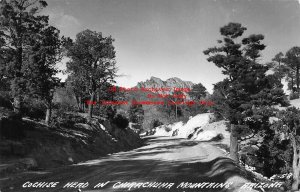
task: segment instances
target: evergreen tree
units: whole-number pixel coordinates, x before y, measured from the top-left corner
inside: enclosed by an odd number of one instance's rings
[[[85,108],[85,104],[86,102],[89,98],[88,90],[86,86],[85,80],[84,80],[83,76],[73,74],[72,72],[71,74],[69,74],[66,80],[67,89],[71,91],[74,95],[77,103],[77,108],[79,112],[84,112]]]
[[[224,112],[224,116],[230,123],[230,154],[232,159],[238,162],[239,158],[238,154],[239,148],[239,140],[246,136],[258,134],[268,125],[268,119],[263,115],[269,111],[271,106],[280,103],[284,103],[284,93],[280,86],[273,84],[269,76],[264,75],[269,68],[256,62],[260,56],[260,53],[266,46],[260,42],[264,39],[264,35],[251,35],[238,42],[238,38],[242,36],[246,28],[238,23],[229,23],[229,24],[221,28],[220,32],[224,39],[217,42],[222,46],[210,48],[204,51],[204,54],[209,55],[208,61],[223,69],[223,74],[228,76],[228,86],[226,90],[226,97],[225,102],[228,107]]]
[[[114,79],[116,75],[115,58],[115,53],[113,44],[113,39],[110,37],[104,37],[101,33],[89,30],[85,30],[77,34],[75,42],[69,41],[66,43],[67,55],[71,60],[67,64],[67,68],[72,74],[81,78],[85,83],[86,88],[89,94],[91,103],[95,102],[96,93],[106,82],[114,83]],[[88,118],[92,119],[93,105],[89,105],[88,112]]]
[[[296,107],[290,107],[285,110],[281,111],[278,115],[279,121],[278,123],[274,124],[274,129],[279,133],[280,133],[284,134],[287,140],[289,141],[293,151],[292,165],[293,175],[293,180],[292,189],[293,191],[297,191],[299,190],[300,180],[300,110],[295,108]]]
[[[24,73],[28,70],[28,61],[33,43],[41,34],[43,30],[48,23],[48,16],[43,16],[38,14],[42,8],[46,7],[47,3],[43,0],[2,0],[0,3],[0,39],[1,65],[0,76],[5,76],[9,81],[12,96],[14,100],[13,102],[14,112],[20,113],[24,96],[27,92],[26,87],[27,80]]]
[[[133,104],[137,101],[134,99],[133,98],[132,103],[129,109],[129,120],[134,123],[138,124],[140,127],[143,123],[144,117],[144,112],[143,108],[141,104]]]
[[[284,62],[285,58],[283,53],[282,52],[278,52],[280,53],[276,54],[272,60],[272,62],[268,63],[269,67],[273,69],[274,73],[280,80],[286,76],[286,71],[287,73],[286,69],[287,70],[284,64]]]
[[[192,99],[196,100],[200,100],[201,98],[206,96],[207,92],[206,93],[206,88],[200,83],[193,85],[191,91],[189,92],[189,96],[190,95]]]
[[[300,47],[292,47],[291,49],[286,52],[285,59],[285,63],[286,67],[288,70],[288,79],[290,83],[290,88],[293,92],[297,91],[298,93],[300,90]]]
[[[52,106],[52,101],[55,88],[60,84],[60,79],[54,76],[60,71],[55,66],[61,59],[61,42],[59,36],[59,32],[55,27],[49,26],[42,31],[41,30],[41,35],[35,39],[34,44],[31,48],[30,52],[31,51],[28,63],[27,70],[25,74],[27,81],[26,87],[30,90],[28,94],[41,100],[45,105],[47,109],[46,113],[45,122],[47,124],[49,124],[51,116]]]
[[[229,83],[229,79],[227,78],[225,79],[215,84],[214,83],[213,93],[211,97],[211,98],[214,103],[214,104],[212,107],[212,109],[214,113],[217,117],[218,118],[226,119],[226,116],[227,118],[229,114],[227,114],[229,108],[227,100],[228,98]]]

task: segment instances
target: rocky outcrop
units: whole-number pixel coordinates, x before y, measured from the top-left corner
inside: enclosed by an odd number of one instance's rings
[[[185,88],[189,88],[191,89],[194,84],[195,83],[193,83],[190,81],[184,81],[179,78],[175,77],[173,78],[167,79],[166,82],[166,86],[169,87]]]
[[[191,89],[194,84],[190,81],[184,81],[179,78],[176,77],[170,78],[165,81],[161,80],[160,78],[154,77],[152,76],[150,79],[143,82],[139,82],[137,85],[138,88],[143,88],[141,87],[148,88],[171,88],[173,91],[173,88],[187,88]],[[172,92],[166,91],[160,91],[159,93],[169,94]]]

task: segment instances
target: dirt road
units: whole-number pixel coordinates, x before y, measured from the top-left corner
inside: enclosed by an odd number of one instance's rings
[[[189,140],[162,137],[158,138],[148,138],[147,145],[143,147],[127,152],[122,152],[70,166],[44,171],[27,172],[19,175],[13,178],[1,178],[1,192],[28,192],[26,191],[34,192],[38,191],[43,192],[63,192],[68,191],[72,192],[79,191],[123,191],[146,191],[153,192],[172,191],[180,192],[225,191],[238,191],[239,187],[248,181],[243,177],[244,172],[229,159],[224,152],[210,143],[197,142]]]

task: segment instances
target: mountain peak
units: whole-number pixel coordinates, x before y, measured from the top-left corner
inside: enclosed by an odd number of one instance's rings
[[[163,82],[161,79],[153,76],[151,76],[150,81],[154,82],[159,83]],[[148,80],[147,79],[147,81],[148,81]]]
[[[189,88],[191,89],[194,84],[190,81],[184,81],[177,77],[173,77],[168,79],[165,81],[164,81],[157,77],[151,76],[149,80],[143,81],[138,83],[137,86],[137,87],[142,88],[140,87],[151,88],[161,88],[165,87],[172,88]]]

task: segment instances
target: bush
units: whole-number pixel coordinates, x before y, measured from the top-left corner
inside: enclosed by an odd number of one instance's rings
[[[55,127],[62,127],[72,129],[76,123],[87,123],[87,120],[84,118],[80,116],[72,114],[65,113],[61,111],[57,110],[55,110],[53,114],[52,119],[50,125],[50,126]]]
[[[152,128],[158,127],[159,126],[164,124],[157,119],[154,119],[152,122]]]
[[[117,112],[116,108],[115,106],[105,105],[98,105],[98,104],[94,106],[93,113],[96,117],[97,116],[105,118],[109,120],[112,120],[115,116]]]
[[[166,132],[168,132],[172,131],[172,127],[166,126],[165,129]]]
[[[46,107],[42,100],[35,99],[27,99],[24,103],[21,110],[24,116],[29,116],[27,117],[37,120],[46,118],[45,117],[46,113]]]
[[[112,123],[116,125],[118,127],[122,129],[123,129],[127,128],[129,124],[129,120],[124,116],[120,114],[117,115],[113,118]]]
[[[265,138],[263,142],[259,148],[255,151],[251,152],[248,151],[250,150],[246,150],[248,154],[247,154],[246,158],[244,158],[245,163],[251,166],[255,167],[257,172],[260,173],[265,176],[270,177],[275,174],[281,174],[286,173],[291,171],[292,159],[292,148],[289,144],[289,140],[282,140],[277,136],[270,136],[270,138]]]
[[[218,134],[218,135],[214,137],[209,141],[219,141],[223,139],[224,139],[224,138],[223,134]]]
[[[9,99],[10,97],[8,93],[9,92],[4,91],[0,91],[0,107],[2,107],[6,108],[11,109],[13,108],[11,103]]]
[[[24,126],[20,118],[20,116],[12,112],[9,116],[8,118],[4,118],[0,119],[0,135],[3,140],[3,138],[8,139],[14,139],[19,140],[25,137],[24,128]]]
[[[297,92],[293,92],[291,93],[290,94],[290,100],[297,99],[299,98],[299,93]]]

